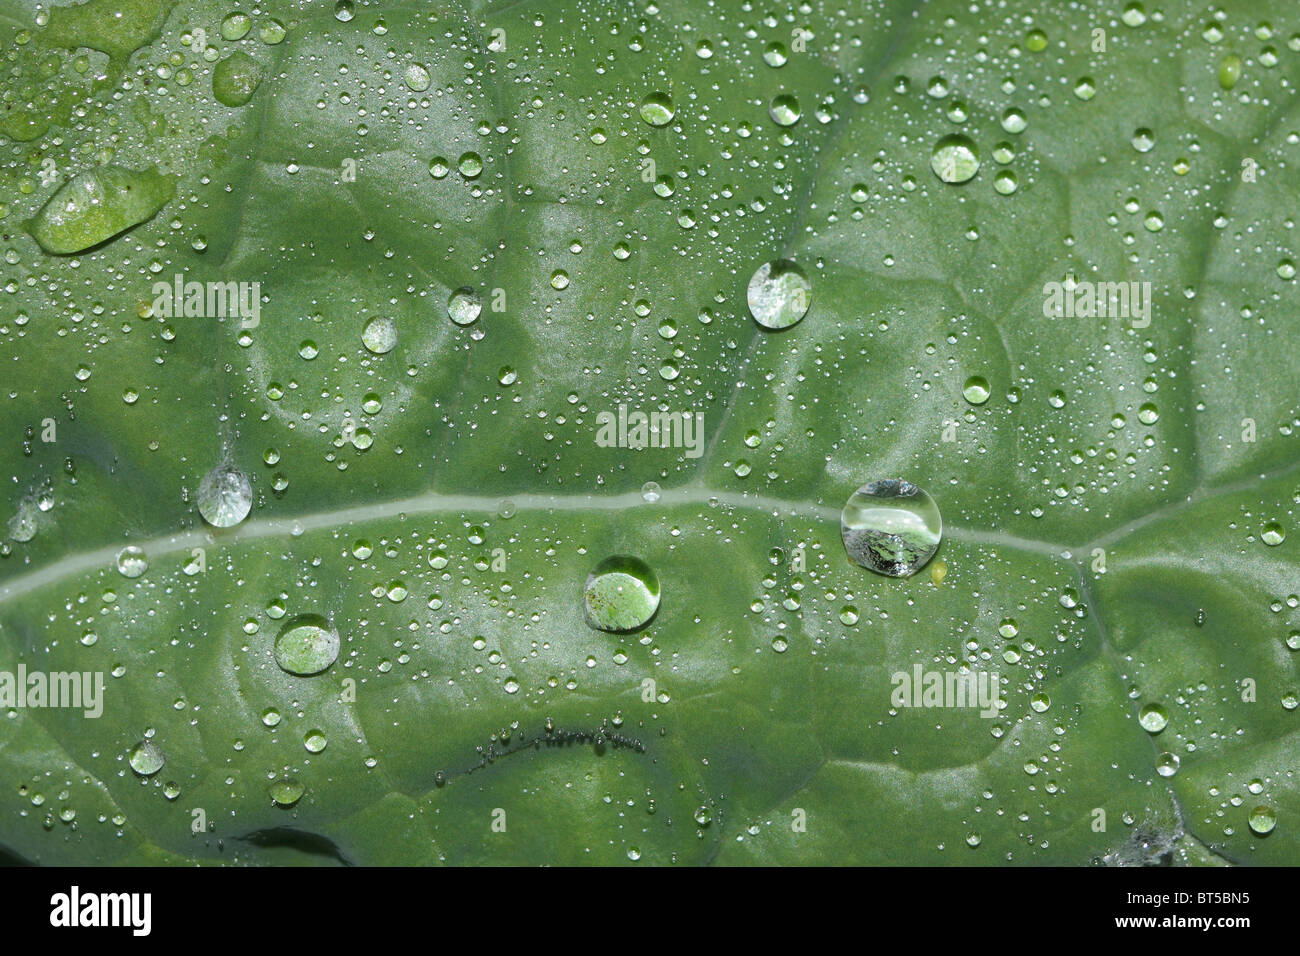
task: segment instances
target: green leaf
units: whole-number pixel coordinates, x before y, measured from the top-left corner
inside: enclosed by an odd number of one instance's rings
[[[1299,22],[1283,1],[1033,13],[955,2],[725,8],[692,0],[650,5],[264,3],[252,17],[225,3],[98,0],[44,12],[22,0],[0,17],[6,76],[0,99],[6,508],[0,572],[0,672],[104,674],[103,710],[0,705],[0,850],[41,863],[1269,863],[1300,863],[1297,545],[1295,182]],[[867,481],[902,477],[930,493],[942,513],[943,541],[928,567],[888,579],[850,561],[840,537],[840,508]],[[154,192],[58,235],[19,229],[79,182],[153,168],[176,192]],[[895,687],[918,670],[1001,677],[1001,710],[899,706]],[[639,558],[657,577],[658,597],[609,589],[611,617],[589,618],[588,574],[613,555]],[[1124,316],[1047,315],[1073,282],[1151,284]],[[597,439],[619,411],[673,413],[673,447],[626,448]],[[1250,829],[1257,806],[1274,812],[1271,833]],[[1157,734],[1138,723],[1155,706],[1168,717]]]

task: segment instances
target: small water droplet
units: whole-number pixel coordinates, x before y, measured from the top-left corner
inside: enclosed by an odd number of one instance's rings
[[[296,804],[305,794],[305,786],[294,778],[283,778],[274,782],[269,789],[270,797],[276,806],[290,807]]]

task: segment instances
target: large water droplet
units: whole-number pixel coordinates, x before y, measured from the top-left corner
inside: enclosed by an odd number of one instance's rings
[[[116,560],[116,566],[119,573],[128,578],[137,578],[143,575],[149,566],[144,550],[136,546],[127,546],[120,551]]]
[[[212,85],[215,98],[224,105],[233,108],[241,107],[250,101],[261,81],[261,71],[256,62],[249,56],[241,51],[236,51],[218,63],[212,73]]]
[[[1276,813],[1272,808],[1265,806],[1258,806],[1251,810],[1248,820],[1250,829],[1258,835],[1264,835],[1270,833],[1276,825]]]
[[[752,315],[761,326],[771,329],[785,329],[799,322],[806,314],[810,306],[810,283],[800,268],[789,260],[779,259],[764,263],[752,276],[748,286],[748,304]]]
[[[658,609],[660,598],[659,582],[654,572],[644,561],[632,556],[616,555],[603,560],[588,575],[584,591],[585,615],[588,624],[594,628],[610,632],[628,632],[641,628],[651,620]]]
[[[1167,715],[1163,707],[1158,704],[1148,704],[1142,708],[1139,714],[1139,721],[1144,730],[1152,734],[1157,734],[1164,730],[1168,721]]]
[[[645,96],[640,106],[640,113],[643,119],[651,125],[657,127],[664,126],[671,122],[675,114],[672,99],[667,93],[655,92]]]
[[[973,405],[982,405],[989,399],[991,392],[988,381],[983,376],[971,376],[966,381],[963,388],[963,395],[967,402]]]
[[[288,673],[300,676],[309,676],[322,672],[333,664],[339,655],[340,637],[324,618],[317,615],[302,615],[294,618],[284,625],[275,641],[274,654],[277,664]]]
[[[269,794],[272,800],[277,806],[290,807],[297,803],[305,793],[305,785],[293,778],[283,778],[273,782],[269,789]]]
[[[397,344],[397,332],[395,322],[389,317],[376,317],[369,320],[363,329],[362,340],[366,349],[375,354],[384,354],[391,351]]]
[[[942,521],[938,507],[929,494],[910,482],[900,479],[883,479],[863,485],[848,500],[841,514],[841,534],[847,553],[854,563],[887,576],[900,577],[911,575],[926,564],[938,548],[942,534]]]
[[[176,177],[162,174],[154,167],[136,171],[116,166],[101,166],[91,171],[79,174],[57,191],[25,227],[47,253],[70,254],[83,251],[151,218],[175,196]]]
[[[151,740],[146,739],[140,742],[132,748],[128,755],[128,762],[134,772],[141,776],[150,776],[160,771],[165,762],[165,756],[160,747]]]
[[[769,113],[774,122],[783,127],[791,126],[798,122],[801,115],[799,103],[793,95],[783,94],[774,97],[769,106]]]
[[[973,141],[961,134],[951,134],[940,139],[935,145],[931,158],[932,169],[941,180],[947,183],[963,183],[974,177],[980,168],[980,159],[978,150]]]
[[[226,528],[239,524],[250,513],[252,502],[252,490],[248,478],[237,469],[227,466],[218,466],[209,471],[200,484],[197,500],[198,510],[205,521],[215,527]]]
[[[431,83],[429,71],[422,64],[411,64],[406,68],[404,80],[409,89],[416,92],[422,92],[428,89]]]
[[[449,298],[447,307],[449,316],[454,323],[464,326],[475,322],[481,313],[481,304],[478,294],[473,288],[464,287],[454,291]]]

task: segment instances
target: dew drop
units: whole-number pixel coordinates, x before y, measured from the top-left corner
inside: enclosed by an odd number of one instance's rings
[[[988,382],[983,376],[971,376],[966,381],[963,387],[963,395],[966,401],[973,405],[983,405],[990,398],[991,390]]]
[[[781,127],[788,127],[797,123],[801,115],[799,103],[793,95],[787,94],[782,94],[773,98],[769,106],[769,113],[774,122]]]
[[[146,739],[135,745],[128,754],[128,762],[134,772],[143,777],[152,776],[161,770],[165,763],[165,756],[159,746],[151,740]]]
[[[252,489],[248,478],[238,469],[228,466],[217,466],[207,473],[200,484],[197,497],[197,506],[201,516],[210,525],[221,528],[233,527],[243,521],[250,512],[252,504]]]
[[[144,550],[136,546],[127,546],[120,551],[116,559],[116,566],[119,573],[128,578],[137,578],[143,575],[149,566]]]
[[[600,562],[588,575],[584,590],[585,618],[590,627],[607,632],[622,633],[636,630],[644,626],[654,617],[660,602],[659,582],[653,570],[639,558],[623,555],[614,555]]]
[[[887,576],[900,577],[911,575],[925,565],[935,553],[941,541],[942,523],[938,506],[927,492],[904,479],[881,479],[861,486],[848,500],[841,514],[841,533],[846,552],[855,564]]]
[[[931,157],[931,167],[942,182],[957,184],[967,182],[975,176],[980,167],[980,159],[978,150],[973,141],[961,134],[950,134],[940,139],[934,146]]]
[[[1272,808],[1265,806],[1258,806],[1250,811],[1248,820],[1251,831],[1259,835],[1265,835],[1271,832],[1276,824],[1276,813]]]
[[[283,807],[292,807],[305,795],[305,785],[293,778],[283,778],[274,782],[269,789],[269,795],[275,805]]]
[[[467,179],[473,179],[477,177],[481,174],[483,167],[483,162],[481,156],[473,151],[462,154],[458,161],[458,169],[462,176]]]
[[[748,303],[751,314],[760,325],[769,329],[778,330],[788,328],[799,322],[806,314],[810,306],[810,283],[800,267],[788,260],[779,259],[766,262],[755,271],[748,285]]]
[[[363,330],[362,337],[363,344],[367,350],[374,354],[385,354],[389,352],[397,345],[397,332],[395,322],[389,317],[374,317],[367,322]]]
[[[450,295],[447,306],[448,315],[455,324],[465,326],[472,324],[481,315],[481,303],[477,291],[469,287],[463,287],[456,290]]]
[[[652,126],[661,127],[671,122],[675,115],[672,98],[668,94],[660,92],[654,92],[646,96],[642,101],[640,107],[640,113],[643,119]]]
[[[299,676],[310,676],[321,672],[330,667],[337,659],[340,645],[340,637],[324,618],[317,615],[301,615],[292,619],[283,626],[275,641],[274,654],[277,664],[285,672]]]
[[[1141,708],[1139,715],[1139,722],[1143,729],[1151,734],[1157,734],[1164,730],[1168,722],[1166,711],[1160,704],[1148,704]]]

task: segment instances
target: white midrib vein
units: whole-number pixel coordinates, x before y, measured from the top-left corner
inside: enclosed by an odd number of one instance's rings
[[[129,544],[141,548],[150,562],[168,555],[268,538],[291,539],[321,529],[338,529],[401,517],[434,514],[495,515],[507,499],[517,511],[550,513],[649,510],[686,506],[705,506],[735,510],[762,511],[778,517],[801,518],[838,526],[840,509],[816,502],[803,502],[743,492],[714,490],[694,484],[660,491],[658,499],[648,502],[638,490],[603,497],[589,494],[555,495],[529,493],[504,497],[428,492],[406,498],[292,516],[255,518],[227,531],[200,526],[144,540],[130,540],[70,555],[0,583],[0,604],[77,574],[113,567],[120,550]],[[1235,486],[1195,492],[1087,543],[1073,545],[1022,537],[1003,532],[945,524],[943,538],[985,547],[1033,553],[1068,561],[1102,543],[1112,544],[1130,532],[1206,498],[1233,490]]]

